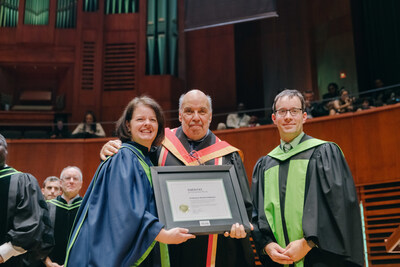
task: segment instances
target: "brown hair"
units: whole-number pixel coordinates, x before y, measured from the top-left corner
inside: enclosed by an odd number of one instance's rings
[[[303,96],[298,90],[294,89],[285,89],[285,90],[281,92],[275,97],[274,102],[272,108],[272,110],[275,114],[276,110],[276,104],[279,99],[284,97],[287,96],[291,99],[291,98],[296,97],[298,97],[301,103],[301,108],[304,112],[305,108],[305,101]]]
[[[144,105],[152,109],[155,113],[158,124],[158,129],[156,137],[153,142],[152,146],[156,146],[160,145],[163,140],[165,135],[165,131],[164,129],[165,125],[163,113],[161,108],[159,104],[153,99],[149,97],[145,96],[136,97],[128,103],[122,115],[118,120],[116,126],[116,133],[118,137],[122,142],[126,142],[131,140],[131,134],[129,133],[129,129],[126,123],[131,121],[134,112],[136,108],[140,105]]]

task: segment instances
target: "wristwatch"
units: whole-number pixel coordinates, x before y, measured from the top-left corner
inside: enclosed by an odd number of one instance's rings
[[[268,255],[268,254],[265,249],[266,246],[264,246],[264,248],[262,250],[262,255]]]
[[[311,249],[315,247],[319,248],[318,247],[318,245],[311,239],[313,238],[309,238],[307,239],[306,240],[306,241],[308,245]]]

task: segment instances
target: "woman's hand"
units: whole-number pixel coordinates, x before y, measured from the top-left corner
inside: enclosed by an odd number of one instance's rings
[[[178,228],[173,228],[169,230],[162,229],[155,239],[156,241],[167,244],[179,244],[185,242],[189,239],[193,239],[197,236],[190,234],[188,234],[189,229],[182,228],[176,227]]]

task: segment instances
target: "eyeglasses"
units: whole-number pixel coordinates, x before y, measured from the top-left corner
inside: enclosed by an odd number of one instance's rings
[[[80,180],[80,178],[76,177],[63,177],[65,178],[61,178],[61,180],[67,181],[71,180],[75,182]]]
[[[294,108],[290,109],[280,109],[275,111],[275,112],[278,116],[282,117],[286,116],[287,112],[289,111],[292,116],[297,116],[299,115],[304,111],[300,108]]]

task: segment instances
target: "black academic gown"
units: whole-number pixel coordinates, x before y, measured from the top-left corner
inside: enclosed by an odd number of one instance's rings
[[[304,266],[329,266],[333,267],[348,266],[363,266],[363,249],[360,210],[354,183],[350,170],[340,149],[335,143],[325,143],[314,148],[300,153],[284,161],[280,161],[267,155],[259,159],[254,169],[252,191],[254,209],[253,214],[253,237],[261,260],[265,266],[283,266],[272,261],[268,255],[263,255],[262,250],[268,243],[276,241],[265,215],[264,206],[265,171],[274,166],[279,165],[281,174],[290,160],[303,157],[309,158],[306,176],[303,217],[301,221],[305,239],[312,239],[319,246],[310,251],[305,258]],[[279,176],[280,184],[280,198],[284,199],[286,185],[281,181],[285,179],[283,175]],[[304,135],[301,142],[310,139],[310,136]],[[281,201],[280,205],[284,207],[285,203]],[[306,153],[311,153],[311,157],[307,156]]]
[[[221,233],[218,237],[216,260],[216,267],[239,267],[254,266],[254,256],[248,236],[243,239],[235,239],[228,237],[224,237]],[[208,240],[208,235],[198,235],[195,239],[191,239],[179,245],[169,245],[171,267],[206,267]],[[234,165],[245,204],[249,219],[251,218],[252,206],[247,177],[242,160],[236,151],[223,157],[223,165]],[[189,144],[188,139],[180,126],[176,131],[176,135],[188,152],[195,150],[199,151],[215,143],[216,137],[211,131],[202,141]],[[185,166],[182,162],[169,152],[165,162],[165,166]],[[204,165],[214,165],[214,160],[210,160]],[[157,157],[158,159],[161,148],[157,151]]]
[[[0,170],[0,245],[9,241],[15,246],[21,247],[29,252],[11,258],[0,266],[5,267],[9,266],[16,267],[22,266],[22,259],[25,258],[30,261],[42,259],[47,255],[54,244],[53,234],[46,204],[37,181],[32,175],[18,172],[14,169],[10,167],[5,167]]]
[[[49,256],[52,261],[58,263],[59,265],[63,265],[65,258],[67,246],[68,241],[75,218],[80,206],[82,201],[82,197],[76,197],[69,205],[67,202],[62,196],[57,196],[56,198],[47,202],[48,204],[50,217],[54,230],[55,245]]]

